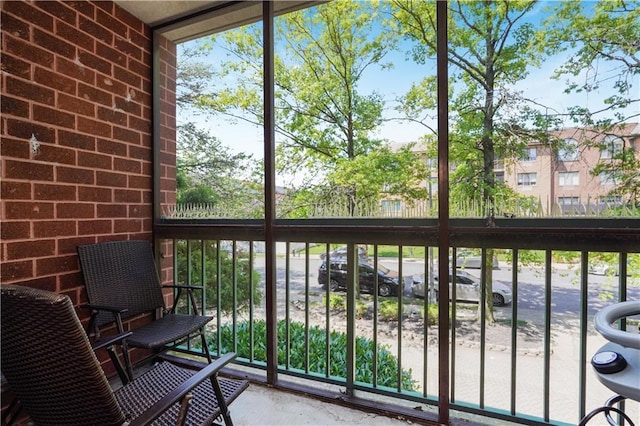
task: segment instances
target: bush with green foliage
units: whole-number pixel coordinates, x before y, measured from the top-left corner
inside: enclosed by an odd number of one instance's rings
[[[207,309],[218,310],[218,281],[220,285],[220,310],[224,313],[247,310],[252,300],[254,305],[258,305],[262,299],[262,294],[258,288],[260,276],[255,270],[251,276],[251,265],[247,254],[240,253],[236,256],[235,269],[233,257],[221,249],[218,263],[218,248],[216,242],[207,240],[202,245],[200,240],[176,240],[178,254],[176,261],[178,278],[177,282],[182,284],[201,285],[204,271],[205,299]],[[204,263],[202,252],[204,247]],[[199,292],[195,292],[199,296]]]
[[[305,327],[304,323],[280,320],[278,324],[278,365],[297,370],[324,375],[328,372],[329,376],[346,378],[347,337],[345,333],[333,331],[329,332],[329,343],[330,353],[328,367],[326,358],[327,348],[327,331],[317,326]],[[234,327],[230,324],[222,325],[219,336],[215,331],[209,340],[211,351],[221,353],[236,352],[237,357],[266,362],[266,322],[262,320],[254,320],[252,334],[250,328],[250,322],[239,323]],[[377,349],[377,385],[383,387],[397,388],[398,383],[398,362],[387,345],[378,344],[376,349],[372,340],[362,337],[356,337],[356,366],[355,379],[359,382],[372,384],[374,376],[373,358]],[[411,392],[417,388],[410,369],[401,371],[401,389]],[[220,339],[220,347],[218,351],[218,339]],[[308,357],[305,356],[308,344]]]

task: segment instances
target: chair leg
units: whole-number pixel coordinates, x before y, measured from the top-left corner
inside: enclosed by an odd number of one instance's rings
[[[218,402],[218,407],[219,407],[226,426],[233,426],[233,422],[231,419],[230,412],[227,404],[224,398],[224,396],[217,379],[218,374],[214,374],[210,379],[212,384],[212,386]]]
[[[206,340],[205,332],[204,327],[200,329],[200,334],[202,343],[203,351],[206,357],[209,364],[212,363],[212,360],[207,341]]]

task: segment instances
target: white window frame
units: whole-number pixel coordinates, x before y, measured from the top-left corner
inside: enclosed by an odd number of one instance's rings
[[[572,171],[570,172],[558,172],[558,186],[580,186],[580,173],[576,171]]]
[[[618,136],[612,135],[608,135],[603,138],[601,145],[600,158],[603,159],[612,159],[616,155],[622,152],[624,148],[624,140]]]
[[[579,157],[578,147],[579,143],[576,139],[572,138],[566,138],[563,143],[563,145],[558,151],[557,157],[559,161],[567,162],[572,161],[578,161]]]
[[[527,173],[518,173],[517,176],[517,186],[520,187],[529,187],[536,186],[537,182],[537,173],[535,172],[531,172]]]

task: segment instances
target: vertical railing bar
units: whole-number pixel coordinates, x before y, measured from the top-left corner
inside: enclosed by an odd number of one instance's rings
[[[487,294],[486,288],[487,284],[487,273],[486,268],[487,256],[487,252],[486,248],[481,248],[481,263],[480,267],[481,279],[480,310],[480,349],[479,394],[479,407],[484,409],[484,403],[485,395],[484,395],[486,364],[486,311],[488,302],[487,298],[492,296],[491,294]],[[493,259],[491,259],[492,265],[493,263]]]
[[[310,256],[309,252],[310,246],[308,242],[305,245],[305,373],[309,374],[310,368],[310,359],[309,355],[310,343],[310,284],[309,278]]]
[[[429,298],[431,297],[430,288],[430,276],[432,273],[429,266],[431,261],[431,256],[429,256],[429,249],[428,245],[425,245],[425,262],[424,266],[423,299],[423,307],[424,311],[423,324],[423,396],[425,399],[428,395],[428,343],[429,335],[428,331],[429,325]]]
[[[216,268],[217,274],[215,278],[216,294],[216,298],[215,302],[217,311],[216,320],[217,321],[216,326],[218,331],[217,336],[217,343],[218,355],[221,355],[222,344],[221,321],[221,300],[222,302],[221,293],[222,280],[221,261],[221,240],[216,240]]]
[[[374,347],[373,356],[373,388],[377,387],[378,381],[378,309],[379,305],[378,292],[378,279],[377,274],[374,279],[373,294],[373,343]],[[376,272],[378,269],[378,244],[374,244],[374,258],[373,267]]]
[[[249,358],[250,362],[254,362],[255,358],[254,345],[254,331],[255,333],[254,324],[254,305],[255,301],[254,296],[254,267],[253,267],[255,259],[254,246],[254,241],[250,241],[249,252],[249,322]]]
[[[238,353],[237,342],[238,344],[237,332],[237,311],[238,301],[237,290],[238,280],[237,273],[238,275],[237,266],[237,240],[233,240],[232,243],[232,313],[233,335],[233,344],[234,352]]]
[[[350,242],[347,245],[347,296],[346,311],[347,323],[346,338],[347,342],[346,355],[346,394],[350,396],[354,395],[356,359],[355,348],[356,350],[355,315],[356,289],[360,290],[359,279],[357,246]]]
[[[588,257],[589,253],[586,251],[582,251],[580,268],[581,272],[580,279],[580,311],[579,315],[580,327],[579,374],[579,397],[578,395],[579,407],[578,418],[581,419],[586,415],[586,389],[587,371],[586,367],[587,363],[587,346],[588,324]]]
[[[512,303],[511,312],[512,318],[511,341],[511,389],[510,394],[511,398],[510,405],[511,414],[515,415],[517,409],[516,404],[517,399],[516,396],[517,392],[516,388],[517,378],[517,344],[518,312],[518,249],[512,249]]]
[[[402,358],[402,340],[403,318],[403,306],[402,302],[403,286],[403,246],[399,244],[398,249],[399,254],[398,259],[398,284],[399,282],[397,298],[398,305],[397,309],[398,321],[398,334],[397,338],[398,348],[397,376],[398,380],[397,385],[397,391],[402,392],[402,369],[403,365]],[[376,271],[376,280],[378,275]]]
[[[450,277],[443,283],[441,279],[439,281],[439,293],[442,294],[442,293],[446,294],[446,300],[452,299],[451,300],[446,306],[448,312],[449,303],[451,304],[451,349],[450,367],[451,371],[450,390],[450,396],[451,402],[455,402],[455,386],[456,382],[455,378],[456,360],[456,315],[457,307],[456,300],[457,294],[456,287],[457,255],[457,251],[455,247],[452,247],[452,253],[451,270]],[[447,258],[440,255],[440,262],[447,261]],[[449,285],[451,285],[451,295],[449,298]],[[439,306],[439,312],[442,307],[443,306]]]
[[[284,338],[285,344],[285,358],[284,363],[285,369],[290,369],[290,350],[291,346],[290,333],[290,305],[291,301],[290,292],[290,274],[291,270],[290,243],[288,240],[285,244],[285,315],[285,334]]]
[[[618,268],[619,274],[619,285],[618,298],[620,302],[626,301],[628,296],[627,281],[627,252],[619,252],[619,263]],[[620,320],[620,330],[627,330],[627,322],[625,317]],[[624,411],[625,409],[625,401],[623,398],[618,404],[618,408]],[[619,413],[618,415],[618,424],[623,425],[625,424],[624,419]]]
[[[325,263],[326,277],[325,300],[325,322],[326,326],[325,331],[325,343],[326,341],[325,350],[325,375],[328,379],[330,375],[331,347],[330,334],[330,300],[331,278],[330,267],[331,269],[330,248],[329,243],[326,243],[325,250]]]
[[[544,367],[543,371],[544,381],[543,387],[544,391],[543,399],[543,415],[544,421],[549,421],[550,417],[550,364],[551,342],[551,300],[552,290],[551,286],[552,276],[552,251],[547,249],[545,252],[545,313],[544,336]]]

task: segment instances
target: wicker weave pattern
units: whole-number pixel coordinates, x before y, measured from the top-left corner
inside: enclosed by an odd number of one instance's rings
[[[68,296],[30,288],[13,286],[0,286],[1,318],[2,370],[11,388],[37,425],[85,426],[90,425],[120,425],[127,421],[134,420],[167,394],[172,393],[195,373],[166,362],[161,363],[143,375],[113,393],[99,364]],[[248,382],[218,378],[214,375],[196,387],[186,423],[190,425],[208,425],[222,413],[212,387],[212,382],[217,380],[221,388],[226,404],[230,404],[248,386]],[[174,404],[152,424],[174,425],[178,412],[178,404]],[[221,368],[231,357],[208,367]]]
[[[170,390],[186,380],[195,373],[166,362],[164,362],[147,372],[128,385],[116,391],[115,395],[121,407],[128,417],[135,418],[141,414]],[[194,398],[189,413],[188,425],[210,425],[221,413],[210,381],[206,381],[196,388],[193,394]],[[228,405],[249,385],[245,382],[218,378],[219,383]],[[175,405],[154,423],[154,425],[174,425],[178,412],[179,405]],[[156,385],[160,382],[164,385],[161,389]]]
[[[9,384],[35,423],[43,425],[120,425],[125,420],[106,380],[70,300],[67,296],[24,287],[1,286],[1,351],[2,370]]]
[[[78,253],[89,301],[93,304],[127,309],[126,317],[154,311],[158,308],[164,308],[162,290],[154,261],[151,245],[148,241],[126,240],[79,246]],[[170,343],[200,331],[213,318],[209,316],[166,314],[166,315],[142,327],[131,330],[134,334],[127,340],[130,346],[151,349],[158,349]],[[110,313],[99,313],[96,322],[98,326],[114,322],[114,316]]]

